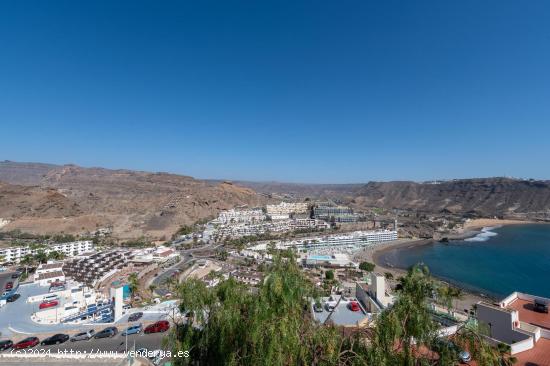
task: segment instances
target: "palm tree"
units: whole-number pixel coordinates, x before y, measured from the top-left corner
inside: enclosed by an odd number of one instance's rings
[[[42,250],[39,250],[35,256],[36,261],[39,263],[46,263],[48,259],[48,255]]]
[[[139,286],[139,282],[136,273],[131,273],[128,278],[128,283],[129,289],[133,297],[135,295],[137,291]]]
[[[156,288],[157,287],[153,284],[152,283],[149,287],[149,291],[150,291],[152,296],[154,296],[154,292]]]
[[[508,345],[503,343],[499,343],[497,346],[497,350],[499,354],[499,359],[500,365],[505,366],[510,366],[514,365],[517,361],[517,358],[514,357],[510,355],[511,347]]]
[[[50,251],[52,252],[48,253],[47,258],[50,260],[61,260],[65,259],[66,256],[65,253],[57,251]]]
[[[29,274],[28,273],[28,266],[31,265],[32,265],[37,262],[35,262],[35,258],[32,256],[27,254],[20,260],[20,264],[24,265],[25,267],[25,275]]]

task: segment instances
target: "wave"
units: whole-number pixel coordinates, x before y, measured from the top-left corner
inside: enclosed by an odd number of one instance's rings
[[[498,235],[498,233],[491,231],[498,228],[500,226],[496,226],[494,227],[484,227],[481,231],[480,233],[475,236],[474,237],[465,239],[464,241],[471,242],[484,242],[490,239],[490,238]]]

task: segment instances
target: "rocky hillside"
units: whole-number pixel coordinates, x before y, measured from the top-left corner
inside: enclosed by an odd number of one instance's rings
[[[216,215],[220,210],[243,205],[254,206],[263,204],[265,199],[252,190],[225,182],[214,184],[185,176],[163,173],[152,173],[124,170],[113,170],[98,168],[84,168],[72,165],[43,167],[35,164],[21,164],[9,162],[0,164],[0,180],[15,184],[2,184],[0,195],[0,217],[11,221],[3,230],[18,228],[28,231],[43,233],[62,231],[69,233],[76,233],[94,230],[98,227],[112,226],[116,236],[120,238],[132,238],[144,235],[154,238],[169,236],[181,225]],[[35,186],[22,186],[31,182]]]
[[[544,215],[550,213],[550,181],[521,180],[504,178],[486,178],[482,179],[470,179],[446,181],[436,183],[394,182],[371,182],[356,190],[352,204],[358,207],[365,207],[372,206],[389,208],[409,209],[435,213],[449,211],[454,213],[467,214],[478,216],[507,216]]]

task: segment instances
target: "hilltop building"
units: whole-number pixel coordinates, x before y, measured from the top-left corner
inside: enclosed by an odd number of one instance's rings
[[[282,220],[289,219],[291,215],[296,214],[304,214],[308,212],[308,203],[304,202],[294,203],[283,202],[273,205],[266,205],[267,215],[273,220]]]
[[[42,251],[47,254],[51,252],[56,251],[63,253],[67,257],[73,257],[93,250],[94,246],[93,242],[89,240],[78,241],[48,245],[28,246],[21,246],[4,248],[0,248],[0,257],[3,257],[5,262],[19,263],[26,255],[35,255]]]
[[[328,202],[326,203],[320,203],[316,205],[313,209],[313,214],[314,218],[331,222],[337,222],[341,223],[348,222],[354,222],[358,221],[358,215],[353,213],[353,211],[350,207],[344,206],[339,206]]]

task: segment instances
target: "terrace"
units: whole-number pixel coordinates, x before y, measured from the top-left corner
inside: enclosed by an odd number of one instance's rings
[[[350,327],[356,327],[365,326],[370,321],[371,316],[355,298],[341,298],[341,295],[331,295],[331,297],[320,298],[320,300],[322,307],[322,311],[316,312],[314,308],[315,301],[312,301],[311,306],[311,311],[315,320],[323,324],[330,317],[329,321],[337,326]],[[359,306],[359,311],[352,311],[350,307],[351,300],[357,302]],[[329,310],[329,304],[337,305],[332,312]]]

